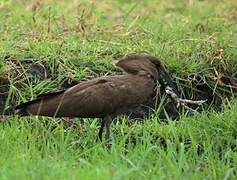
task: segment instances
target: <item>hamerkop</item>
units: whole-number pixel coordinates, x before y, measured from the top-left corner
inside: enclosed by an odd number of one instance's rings
[[[154,95],[155,84],[157,80],[162,84],[166,83],[167,84],[174,89],[176,88],[168,74],[158,58],[144,55],[130,55],[116,63],[116,66],[122,69],[127,74],[102,77],[80,83],[66,90],[63,90],[58,92],[40,95],[37,99],[18,105],[16,109],[19,109],[19,114],[24,115],[36,115],[54,117],[64,117],[97,118],[102,118],[101,125],[98,134],[99,139],[102,140],[102,135],[104,127],[106,128],[106,140],[109,140],[110,134],[110,125],[113,118],[127,112],[128,110],[144,104]]]

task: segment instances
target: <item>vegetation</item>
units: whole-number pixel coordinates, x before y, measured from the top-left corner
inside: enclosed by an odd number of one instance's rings
[[[1,0],[0,5],[0,73],[3,78],[8,78],[10,86],[6,100],[8,107],[12,96],[16,98],[17,103],[31,99],[42,93],[53,91],[69,82],[83,80],[104,75],[121,73],[113,66],[112,61],[127,54],[136,53],[148,53],[159,57],[177,82],[180,88],[190,86],[190,83],[199,78],[224,100],[225,104],[220,112],[216,112],[211,109],[190,116],[182,115],[179,121],[161,122],[157,116],[142,121],[128,124],[125,117],[112,125],[112,146],[109,151],[103,143],[96,142],[98,119],[86,119],[84,128],[78,128],[65,129],[60,119],[40,117],[21,118],[14,116],[0,118],[6,123],[0,123],[0,179],[81,179],[130,179],[236,179],[237,153],[236,127],[237,123],[237,102],[234,97],[237,84],[237,4],[236,0],[221,1],[213,0],[145,0],[141,1],[129,0],[74,1],[26,0]],[[38,68],[33,69],[38,77],[32,79],[29,75],[32,70],[32,64],[38,64],[43,69],[44,75],[36,72]],[[79,124],[80,119],[74,119]]]

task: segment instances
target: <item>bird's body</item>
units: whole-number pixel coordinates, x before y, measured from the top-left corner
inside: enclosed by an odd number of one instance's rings
[[[19,109],[19,114],[24,115],[37,115],[55,117],[69,117],[92,118],[96,117],[98,118],[102,118],[101,126],[98,135],[101,140],[102,138],[103,127],[106,127],[106,139],[109,140],[110,128],[110,123],[112,122],[112,118],[127,112],[132,109],[142,105],[146,105],[149,100],[154,97],[155,87],[156,80],[158,81],[164,86],[164,82],[176,90],[169,75],[164,68],[158,58],[150,56],[139,56],[130,56],[123,59],[116,64],[120,68],[127,73],[122,75],[102,77],[97,79],[95,79],[80,83],[66,90],[39,96],[36,100],[31,101],[21,104],[16,108]]]
[[[114,117],[127,111],[127,109],[135,107],[142,104],[146,104],[146,101],[152,97],[155,83],[153,79],[146,74],[137,75],[127,74],[123,75],[104,77],[80,83],[64,91],[59,92],[41,96],[37,99],[32,101],[33,103],[28,102],[25,104],[27,108],[25,108],[24,113],[28,114],[45,116],[60,117],[71,117],[92,118],[96,117],[101,118],[105,117],[107,115]]]

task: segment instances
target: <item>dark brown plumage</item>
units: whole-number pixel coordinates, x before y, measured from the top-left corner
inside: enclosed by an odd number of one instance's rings
[[[140,73],[138,72],[142,70],[146,72],[147,72],[151,75],[152,75],[154,79],[159,81],[159,82],[162,86],[162,88],[165,88],[167,86],[171,87],[175,92],[177,94],[179,94],[176,86],[173,82],[169,74],[165,68],[161,63],[161,62],[157,57],[146,55],[130,55],[119,61],[116,65],[124,71],[128,73],[135,74]]]
[[[158,80],[163,82],[168,80],[173,87],[172,81],[157,58],[148,56],[128,56],[115,64],[128,74],[113,76],[103,77],[80,83],[66,90],[42,95],[35,100],[24,103],[17,106],[21,115],[30,115],[28,114],[55,117],[70,117],[93,118],[95,117],[102,118],[101,126],[98,135],[101,141],[104,126],[106,129],[106,138],[108,141],[110,134],[110,128],[109,128],[113,118],[121,114],[125,113],[130,109],[135,108],[143,104],[146,104],[154,95],[155,81]]]

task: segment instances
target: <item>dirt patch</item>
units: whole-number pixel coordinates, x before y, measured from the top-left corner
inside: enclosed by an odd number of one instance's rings
[[[0,78],[0,115],[9,115],[13,114],[16,104],[18,97],[10,91],[11,86],[14,86],[15,88],[19,88],[21,87],[24,82],[25,84],[27,80],[32,82],[47,79],[49,76],[49,69],[45,66],[42,64],[38,62],[35,63],[31,61],[24,61],[21,63],[18,61],[12,61],[8,60],[6,64],[7,68],[6,68],[8,72],[3,73],[3,74]]]
[[[4,114],[6,104],[8,97],[9,87],[10,83],[8,79],[5,77],[0,77],[0,110],[1,114]]]

